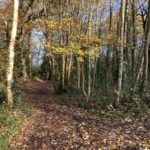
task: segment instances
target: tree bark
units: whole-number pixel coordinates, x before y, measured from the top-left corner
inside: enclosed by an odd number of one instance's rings
[[[135,7],[136,5],[136,1],[134,0],[132,2],[132,18],[131,16],[132,22],[132,50],[131,48],[132,56],[132,61],[131,59],[132,63],[132,73],[133,77],[132,75],[132,81],[135,81],[134,80],[136,71],[135,73],[135,66],[136,60],[135,62],[136,58],[136,52],[135,54],[136,50],[136,24],[135,23],[136,19],[135,21],[136,17],[135,19],[136,15],[135,17],[136,13]],[[134,82],[131,84],[133,85],[134,83]]]
[[[124,61],[123,63],[124,59],[123,61],[124,55],[123,51],[124,49],[124,25],[125,9],[125,0],[122,0],[122,2],[121,6],[122,4],[121,8],[122,6],[121,11],[121,24],[120,39],[120,43],[119,58],[119,65],[118,80],[118,84],[117,97],[116,104],[119,105],[120,103],[120,99],[122,87],[123,74],[123,70],[124,64],[123,66]]]
[[[80,79],[81,73],[81,67],[79,58],[77,58],[77,70],[78,82],[77,87],[79,91],[81,87],[80,88],[81,82],[81,77]]]
[[[13,93],[12,88],[13,78],[14,62],[14,49],[16,38],[17,33],[18,19],[18,14],[19,4],[19,0],[14,0],[14,7],[13,18],[13,22],[11,34],[11,37],[9,45],[9,50],[8,48],[9,54],[8,66],[7,71],[7,99],[8,103],[12,104],[13,102]]]
[[[32,35],[31,31],[28,36],[28,46],[29,52],[28,50],[29,54],[28,52],[29,65],[29,76],[31,79],[32,75],[32,49],[31,44],[32,40],[31,35],[32,37],[31,33]]]
[[[145,38],[144,51],[144,56],[143,71],[143,77],[142,87],[142,91],[143,95],[144,93],[147,88],[148,73],[148,54],[150,39],[150,0],[149,0],[148,9],[148,19],[147,26],[145,34]]]
[[[88,104],[91,94],[91,74],[92,70],[91,65],[91,58],[90,53],[91,51],[89,47],[89,51],[88,64],[88,95],[87,93],[88,97],[87,102]],[[92,18],[93,14],[92,11],[91,0],[89,0],[90,8],[89,16],[88,23],[88,32],[87,32],[89,39],[90,37],[92,33],[91,34],[92,26]]]

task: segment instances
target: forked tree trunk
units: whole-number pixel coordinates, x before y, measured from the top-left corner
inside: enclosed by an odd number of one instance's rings
[[[123,71],[123,63],[124,63],[123,61],[124,55],[123,51],[124,47],[124,24],[125,10],[125,0],[122,0],[121,17],[121,26],[120,39],[120,43],[119,58],[119,65],[118,80],[118,84],[117,97],[116,104],[119,105],[120,101],[121,92],[122,88]]]
[[[12,104],[13,102],[13,95],[12,88],[13,78],[14,62],[14,49],[16,38],[17,33],[18,19],[18,14],[19,4],[19,0],[14,0],[14,7],[13,18],[13,22],[11,34],[11,37],[9,45],[9,50],[8,48],[9,54],[8,66],[7,71],[7,99],[8,103]]]

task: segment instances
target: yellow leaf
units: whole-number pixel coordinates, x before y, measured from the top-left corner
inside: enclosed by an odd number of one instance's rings
[[[116,144],[112,144],[111,147],[112,150],[117,150],[117,145]]]

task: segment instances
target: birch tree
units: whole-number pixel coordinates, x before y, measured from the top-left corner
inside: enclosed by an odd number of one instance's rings
[[[8,64],[7,73],[7,99],[8,103],[12,104],[13,102],[13,94],[12,87],[13,79],[14,63],[14,49],[16,38],[17,33],[18,19],[18,14],[19,4],[19,0],[14,0],[14,5],[13,20],[11,35],[11,39],[10,40],[8,52],[9,52]]]

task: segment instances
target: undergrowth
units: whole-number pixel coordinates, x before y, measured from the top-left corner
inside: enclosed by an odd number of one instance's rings
[[[0,105],[0,150],[7,150],[11,149],[10,144],[12,140],[16,139],[21,131],[22,126],[25,121],[26,116],[31,114],[31,108],[24,102],[18,97],[18,100],[16,100],[14,106],[13,104],[13,108],[4,103]]]
[[[94,94],[91,99],[88,107],[85,99],[84,96],[77,92],[73,90],[75,92],[73,92],[70,90],[68,90],[67,93],[60,95],[58,99],[57,98],[57,103],[68,106],[75,107],[79,107],[87,110],[92,114],[97,116],[113,118],[122,118],[139,119],[143,119],[145,120],[150,119],[150,106],[141,99],[139,98],[141,97],[137,96],[132,99],[129,98],[131,97],[122,97],[121,103],[119,107],[115,108],[113,105],[113,104],[115,101],[115,96],[110,94],[106,95],[100,94]]]

